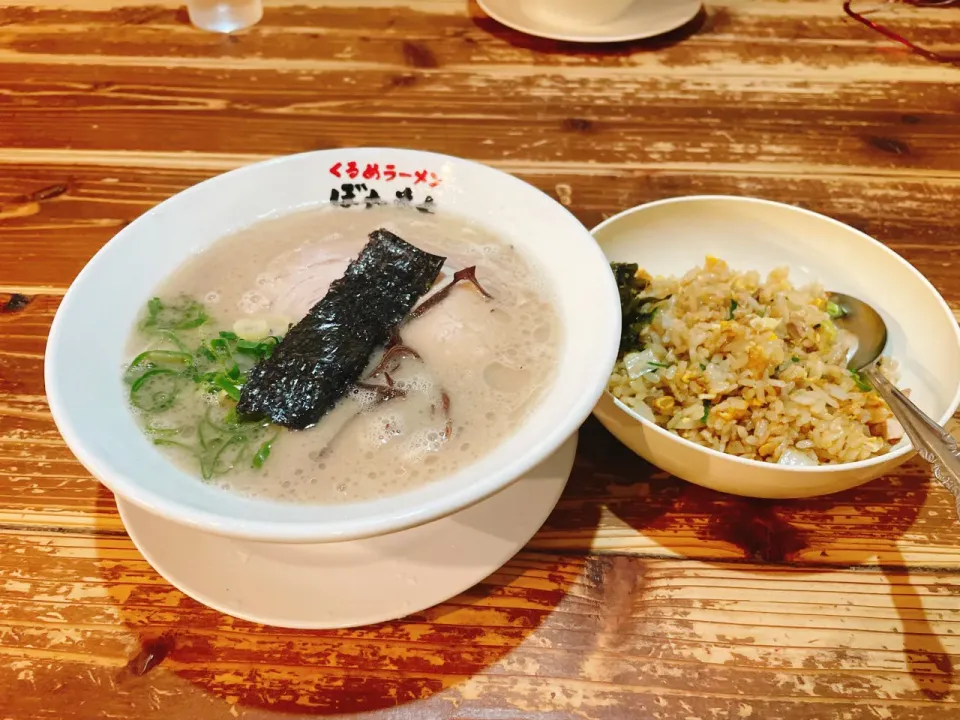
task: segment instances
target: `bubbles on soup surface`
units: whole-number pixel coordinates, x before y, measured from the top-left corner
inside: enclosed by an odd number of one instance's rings
[[[273,273],[262,273],[256,277],[255,283],[258,287],[265,288],[271,288],[276,284],[279,279],[277,275]]]
[[[251,290],[244,293],[238,302],[238,307],[243,313],[252,314],[269,310],[271,306],[271,301],[265,295],[258,291]]]

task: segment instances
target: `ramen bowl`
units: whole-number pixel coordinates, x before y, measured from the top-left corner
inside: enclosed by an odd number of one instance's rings
[[[322,151],[276,159],[235,170],[199,184],[163,202],[121,231],[95,255],[72,284],[55,317],[47,346],[45,380],[52,415],[67,444],[85,467],[126,504],[194,530],[258,542],[311,543],[346,541],[394,533],[440,519],[496,495],[551,456],[573,435],[600,397],[616,355],[620,326],[618,293],[606,259],[587,231],[565,208],[529,184],[494,169],[454,157],[407,150],[366,148]],[[120,377],[130,330],[154,289],[186,260],[223,237],[265,219],[333,202],[357,213],[374,197],[439,212],[450,212],[480,224],[536,261],[554,296],[563,336],[555,375],[536,404],[508,438],[479,460],[439,480],[396,495],[337,505],[309,505],[247,497],[205,482],[171,464],[139,429],[131,413]]]
[[[710,256],[725,260],[734,271],[756,270],[763,274],[785,266],[795,288],[814,281],[831,291],[845,293],[871,304],[882,316],[890,333],[884,354],[899,364],[899,387],[909,389],[917,406],[944,425],[960,406],[960,333],[951,310],[928,280],[905,260],[873,238],[831,218],[793,206],[751,198],[716,196],[695,196],[658,201],[628,210],[603,222],[591,231],[610,261],[636,262],[653,276],[683,276]],[[842,491],[880,477],[906,461],[914,451],[906,438],[881,455],[857,462],[808,466],[790,466],[737,457],[689,441],[642,416],[606,392],[594,412],[602,424],[624,444],[653,464],[684,480],[726,493],[761,498],[803,498]]]

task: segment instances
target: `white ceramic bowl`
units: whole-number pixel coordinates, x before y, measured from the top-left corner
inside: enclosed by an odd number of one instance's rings
[[[763,273],[787,265],[794,285],[817,280],[830,290],[849,294],[870,303],[882,315],[890,332],[886,353],[900,363],[901,387],[910,388],[916,405],[944,425],[960,406],[960,332],[951,311],[932,285],[911,265],[876,240],[836,220],[789,205],[742,197],[704,196],[664,200],[633,208],[603,222],[592,231],[610,261],[636,261],[653,275],[680,275],[703,263],[707,254],[726,260],[733,269],[754,269]],[[722,492],[761,498],[801,498],[837,492],[880,477],[908,459],[913,451],[906,439],[884,456],[849,464],[813,467],[789,467],[738,458],[699,446],[653,424],[605,392],[594,414],[618,439],[648,461],[678,477]]]
[[[583,422],[601,395],[616,354],[620,326],[618,293],[605,258],[587,231],[565,208],[532,186],[497,170],[461,159],[418,151],[366,148],[321,151],[282,158],[238,169],[192,187],[144,214],[102,248],[77,277],[60,306],[50,331],[45,364],[46,389],[53,416],[67,444],[88,470],[116,494],[154,514],[208,532],[253,540],[287,542],[326,542],[375,536],[413,527],[450,514],[497,493],[553,453]],[[432,195],[438,212],[450,211],[483,224],[538,262],[553,288],[565,333],[559,366],[540,403],[507,441],[471,466],[447,478],[400,495],[367,502],[332,506],[296,505],[248,498],[208,485],[172,466],[140,432],[127,405],[120,377],[125,344],[136,317],[156,286],[185,260],[225,235],[262,219],[328,202],[333,191],[355,182],[367,185],[360,198],[374,189],[385,199],[410,186],[415,204]],[[377,163],[382,179],[362,179],[364,168]],[[426,182],[415,182],[419,171],[426,171]],[[397,178],[384,178],[390,165]]]
[[[633,4],[634,0],[555,0],[531,2],[527,0],[526,5],[530,13],[548,22],[564,24],[574,23],[590,26],[599,26],[616,19],[620,16]]]

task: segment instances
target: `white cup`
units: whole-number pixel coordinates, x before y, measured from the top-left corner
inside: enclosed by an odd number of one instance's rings
[[[602,25],[618,18],[633,4],[635,0],[527,0],[528,12],[543,21],[568,25],[573,24],[587,25],[591,26]]]
[[[187,0],[187,10],[192,24],[201,29],[213,32],[230,33],[245,29],[256,24],[262,19],[263,11],[261,0]]]

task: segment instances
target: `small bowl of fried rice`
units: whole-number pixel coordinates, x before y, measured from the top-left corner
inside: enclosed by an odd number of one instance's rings
[[[888,327],[888,340],[880,362],[881,371],[929,415],[946,425],[960,406],[960,330],[950,308],[930,282],[908,262],[875,239],[836,220],[792,205],[745,197],[693,196],[657,201],[628,210],[601,223],[592,232],[611,263],[621,294],[623,330],[617,362],[594,414],[615,437],[646,460],[681,479],[727,493],[760,498],[802,498],[838,492],[880,477],[910,458],[914,451],[891,410],[867,382],[846,366],[857,340],[835,323],[843,312],[829,299],[832,292],[842,292],[870,303],[881,315]]]

